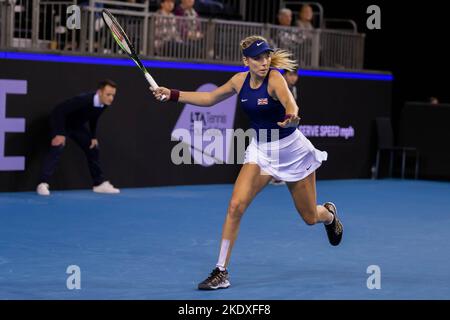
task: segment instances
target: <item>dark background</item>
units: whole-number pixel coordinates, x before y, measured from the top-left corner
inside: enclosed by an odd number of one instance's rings
[[[104,77],[114,79],[119,85],[118,93],[113,105],[100,119],[98,131],[103,167],[108,177],[118,186],[125,187],[218,183],[233,183],[241,165],[217,165],[205,168],[199,165],[174,165],[170,158],[172,147],[178,143],[170,141],[170,135],[183,108],[183,104],[167,103],[157,103],[151,95],[146,82],[136,67],[10,60],[0,60],[0,79],[28,80],[28,95],[7,95],[7,117],[26,118],[26,133],[6,133],[6,156],[26,155],[26,171],[0,172],[0,191],[34,190],[44,155],[48,148],[49,140],[48,115],[57,103],[81,92],[95,89],[97,82]],[[325,150],[330,154],[328,160],[318,172],[318,179],[370,178],[370,168],[374,161],[373,120],[376,116],[385,116],[389,115],[391,96],[391,81],[383,81],[306,77],[301,78],[299,85],[302,125],[334,125],[354,128],[356,137],[352,139],[336,138],[309,138],[318,149]],[[86,188],[91,185],[84,154],[69,140],[59,168],[51,181],[52,189]],[[171,69],[155,69],[151,72],[160,84],[192,92],[205,83],[220,85],[226,82],[234,73],[228,72]],[[241,110],[237,108],[234,128],[248,128],[248,123]]]
[[[449,166],[450,160],[450,152],[448,146],[448,141],[450,141],[450,129],[448,123],[450,116],[450,104],[442,104],[438,107],[419,102],[411,102],[406,104],[402,109],[400,120],[399,140],[402,145],[416,147],[420,152],[420,176],[430,179],[441,180],[450,180],[450,170]]]
[[[394,74],[392,114],[394,126],[398,137],[399,124],[401,111],[406,101],[427,101],[430,96],[436,96],[442,102],[450,103],[450,91],[447,77],[450,71],[448,37],[448,5],[446,1],[433,0],[424,2],[402,1],[348,1],[323,0],[318,1],[323,5],[326,17],[354,19],[358,26],[358,31],[366,34],[365,59],[365,69],[380,70],[389,70]],[[366,28],[367,12],[367,7],[372,4],[380,6],[381,12],[381,30],[370,30]]]
[[[415,3],[407,1],[346,1],[320,0],[325,10],[325,17],[353,19],[358,23],[358,31],[366,34],[365,59],[365,69],[391,71],[394,76],[392,98],[392,108],[391,112],[396,138],[400,138],[400,127],[406,128],[411,132],[415,132],[414,137],[421,138],[420,147],[447,149],[448,140],[441,135],[448,135],[449,129],[445,129],[444,114],[437,112],[441,117],[443,133],[438,134],[430,147],[430,140],[420,134],[435,128],[433,120],[435,113],[430,114],[431,118],[424,122],[419,121],[427,114],[427,109],[421,108],[421,116],[406,117],[415,121],[401,123],[400,118],[406,101],[427,101],[430,96],[435,96],[442,102],[450,102],[450,95],[447,76],[450,70],[448,61],[449,53],[446,34],[448,29],[447,14],[448,10],[444,1],[431,0],[424,3]],[[31,128],[45,134],[45,128],[41,126],[54,102],[93,87],[97,78],[92,69],[90,82],[84,82],[82,89],[78,79],[69,80],[65,91],[57,91],[46,99],[45,106],[46,112],[39,115],[41,121],[33,124],[27,121],[27,131]],[[314,85],[314,78],[301,78],[300,83],[300,91],[306,106],[317,97],[325,98],[319,87],[329,90],[333,87],[332,81]],[[373,3],[381,7],[381,30],[370,30],[366,28],[367,7]],[[84,187],[89,179],[87,171],[73,178],[62,168],[54,178],[61,182],[58,187],[66,187],[62,181],[75,178],[73,187]],[[36,152],[29,160],[27,151],[27,169],[31,166],[36,170],[41,158],[44,141],[43,136],[29,147]],[[351,173],[348,177],[368,177],[371,163],[370,154],[376,145],[371,142],[362,166]],[[175,179],[179,179],[182,183],[189,183],[189,175],[185,176],[183,171],[168,171],[166,178],[174,183]],[[0,174],[2,181],[8,180],[13,189],[23,189],[23,180],[17,179],[16,175],[5,176],[5,172]],[[15,71],[6,72],[3,64],[0,69],[2,78],[26,79]],[[321,178],[331,178],[336,177],[326,170],[334,169],[330,162],[321,169]],[[16,150],[8,141],[6,155],[24,155],[24,150]],[[73,150],[64,155],[65,159],[74,157],[80,161],[84,161],[81,153]],[[8,101],[8,116],[22,116],[22,110],[13,109]],[[311,139],[318,148],[326,149],[332,155],[334,151],[332,145],[325,148],[320,140]],[[128,72],[136,77],[137,84],[145,91],[145,82],[140,81],[139,76],[131,68]],[[137,120],[140,126],[147,124],[146,109]],[[180,111],[180,106],[168,111],[175,120]],[[8,134],[7,139],[20,141],[21,134]],[[52,83],[40,83],[40,90],[47,90],[52,87]],[[24,185],[31,189],[33,179],[37,176],[35,172]],[[132,90],[136,90],[134,83],[121,83],[121,89],[128,86]],[[225,172],[224,176],[218,177],[217,182],[225,182],[230,180]],[[112,167],[105,170],[111,175],[121,177]],[[146,155],[137,153],[134,157],[144,163]],[[430,171],[430,175],[421,177],[430,178],[439,177],[439,173]],[[353,87],[345,87],[345,80],[342,87],[351,96]],[[412,141],[403,137],[402,141],[417,145],[418,141]],[[124,145],[128,143],[118,136],[117,140]],[[21,99],[19,95],[11,95],[9,99]],[[309,124],[309,119],[303,117],[304,124]],[[201,175],[199,180],[206,182],[206,177]],[[164,184],[164,181],[156,179],[156,184]],[[61,69],[58,74],[62,76],[66,72]],[[332,121],[321,118],[321,123]],[[29,93],[35,90],[29,84]],[[311,119],[322,116],[317,113]],[[149,114],[154,118],[159,114]],[[123,153],[115,155],[123,158]],[[193,84],[192,88],[182,87],[186,89],[195,89]],[[124,120],[131,115],[124,115]],[[144,175],[152,174],[147,171]],[[229,75],[224,74],[224,79]]]

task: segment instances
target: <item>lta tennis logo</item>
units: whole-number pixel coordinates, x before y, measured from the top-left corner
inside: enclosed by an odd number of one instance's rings
[[[21,133],[25,132],[25,119],[21,118],[6,118],[7,94],[27,94],[27,81],[23,80],[4,80],[0,79],[0,171],[23,171],[25,168],[25,157],[19,156],[5,156],[5,151],[6,133]]]
[[[226,156],[231,145],[231,140],[225,138],[225,141],[217,137],[226,135],[226,131],[233,128],[236,108],[237,96],[233,96],[211,107],[200,107],[190,104],[186,104],[172,132],[171,137],[172,141],[180,141],[172,150],[171,156],[173,164],[191,164],[191,154],[195,163],[205,166],[210,166],[216,163],[228,163]],[[209,83],[201,86],[196,90],[200,92],[206,92],[215,90],[217,86]]]

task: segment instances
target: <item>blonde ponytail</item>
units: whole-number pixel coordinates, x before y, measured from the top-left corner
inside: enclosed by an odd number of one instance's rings
[[[276,49],[274,53],[272,54],[271,59],[271,67],[274,67],[278,69],[282,69],[290,71],[295,71],[298,67],[298,65],[296,61],[292,59],[292,54],[289,52],[285,50],[280,49]]]

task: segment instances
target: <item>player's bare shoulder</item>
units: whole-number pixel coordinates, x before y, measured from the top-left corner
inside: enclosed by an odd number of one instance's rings
[[[240,72],[234,75],[230,80],[234,89],[237,93],[239,93],[243,85],[245,80],[248,73],[248,71],[244,71],[246,72]]]
[[[272,83],[277,82],[279,81],[284,82],[284,78],[279,70],[275,69],[272,69],[269,75],[269,86]]]
[[[280,71],[276,69],[272,69],[269,75],[268,86],[268,90],[271,96],[275,96],[275,91],[274,93],[275,88],[279,88],[282,87],[287,86],[286,80],[285,80]]]

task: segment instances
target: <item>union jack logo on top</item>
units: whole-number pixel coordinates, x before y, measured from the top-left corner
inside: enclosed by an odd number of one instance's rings
[[[257,101],[257,105],[267,105],[268,103],[268,98],[259,98]]]

